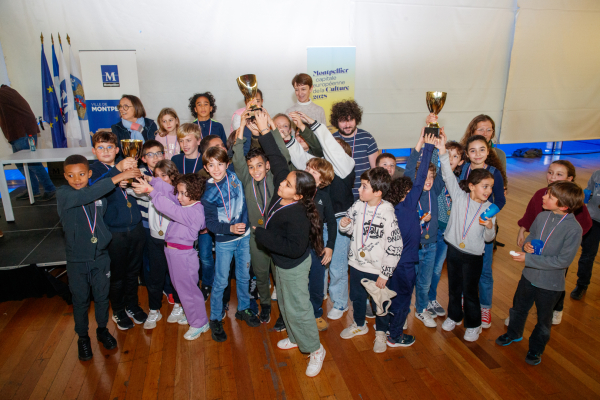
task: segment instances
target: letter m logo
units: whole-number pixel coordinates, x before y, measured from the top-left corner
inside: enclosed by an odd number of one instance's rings
[[[120,85],[118,70],[118,65],[101,65],[102,82],[104,87],[119,87]]]

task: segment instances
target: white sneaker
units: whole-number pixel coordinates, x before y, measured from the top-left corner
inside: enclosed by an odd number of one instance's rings
[[[173,308],[167,320],[168,323],[175,323],[179,321],[184,315],[184,313],[183,309],[181,305],[176,303]]]
[[[563,311],[553,311],[552,325],[558,325],[561,323],[562,319]]]
[[[324,301],[328,299],[328,295],[326,292],[324,295],[323,301],[324,299]]]
[[[276,301],[277,299],[276,286],[275,289],[274,287],[271,295],[271,299],[272,301]]]
[[[143,326],[144,329],[154,329],[156,326],[156,322],[162,319],[162,316],[159,310],[150,310],[150,312]]]
[[[385,332],[380,331],[376,331],[376,333],[373,350],[376,353],[382,353],[386,351],[387,347],[387,336]]]
[[[464,335],[464,340],[471,342],[475,342],[479,337],[479,335],[482,331],[482,327],[480,325],[479,327],[473,328],[467,328]]]
[[[504,321],[505,326],[509,326],[510,318],[511,317],[507,317]]]
[[[446,318],[442,325],[442,329],[449,332],[455,329],[455,327],[462,324],[462,321],[458,322],[456,322],[450,319],[451,318]]]
[[[209,329],[209,323],[207,323],[202,327],[198,328],[190,327],[188,331],[184,334],[184,339],[189,340],[194,340],[200,337],[200,336],[203,332],[207,332]]]
[[[333,307],[328,313],[327,317],[332,320],[337,320],[341,318],[343,316],[344,312],[348,310],[348,307],[342,310]]]
[[[359,335],[363,335],[367,333],[369,329],[366,322],[365,323],[362,327],[357,326],[356,322],[353,322],[350,326],[344,329],[340,334],[340,336],[344,339],[349,339],[355,336]]]
[[[436,322],[427,311],[425,308],[421,313],[415,313],[416,318],[423,322],[426,327],[430,327],[433,328],[437,327],[437,323]]]
[[[326,355],[326,351],[321,344],[319,350],[315,351],[310,354],[310,360],[306,370],[306,375],[309,377],[313,377],[318,375],[322,367]]]
[[[178,324],[183,325],[188,325],[187,317],[186,316],[184,312],[183,311],[182,316],[178,321]]]
[[[292,348],[296,348],[299,346],[296,344],[291,342],[289,338],[286,338],[279,341],[278,340],[277,347],[284,350],[285,350],[294,349]]]

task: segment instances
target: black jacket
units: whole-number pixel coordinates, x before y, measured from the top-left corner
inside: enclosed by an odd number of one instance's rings
[[[124,158],[123,151],[121,145],[121,140],[127,139],[131,139],[131,134],[127,128],[125,128],[121,120],[118,123],[111,126],[111,130],[118,137],[119,152],[117,155],[117,162]],[[157,130],[157,126],[154,120],[153,120],[144,117],[145,125],[141,133],[145,141],[150,140],[154,140],[156,135]]]
[[[322,225],[325,223],[327,224],[327,228],[328,238],[324,246],[333,250],[337,234],[337,224],[335,215],[333,209],[332,203],[329,195],[321,189],[318,189],[314,199],[315,204],[321,219]]]
[[[103,218],[107,208],[107,200],[102,197],[115,188],[115,184],[109,179],[103,179],[94,185],[77,190],[68,185],[59,186],[56,193],[58,213],[65,233],[66,253],[66,262],[82,262],[93,261],[106,252],[106,249],[112,238],[111,234],[104,222]],[[94,236],[98,239],[96,243],[91,242],[92,235],[87,218],[82,206],[86,208],[92,227],[94,223],[94,212],[96,208],[96,224]]]

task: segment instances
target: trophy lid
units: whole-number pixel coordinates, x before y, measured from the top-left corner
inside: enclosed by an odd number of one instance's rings
[[[258,89],[256,76],[253,74],[247,74],[245,75],[239,76],[236,80],[239,89],[242,93],[246,99],[251,99],[255,98]]]
[[[434,91],[427,91],[426,94],[426,103],[428,108],[431,113],[438,114],[442,109],[445,103],[446,98],[447,94],[446,92]]]

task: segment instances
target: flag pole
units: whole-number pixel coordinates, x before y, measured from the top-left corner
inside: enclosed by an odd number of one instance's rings
[[[41,32],[40,39],[41,39],[41,43],[43,46],[43,35]]]
[[[51,37],[52,45],[54,45],[53,34],[51,34]]]
[[[69,46],[71,45],[70,42],[70,38],[68,34],[67,35],[67,39]]]

